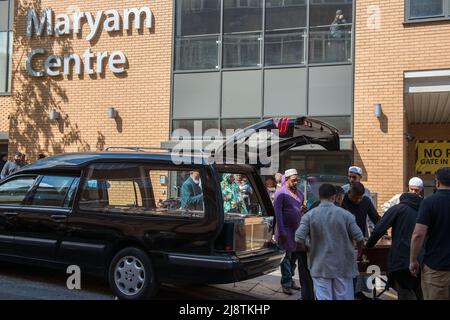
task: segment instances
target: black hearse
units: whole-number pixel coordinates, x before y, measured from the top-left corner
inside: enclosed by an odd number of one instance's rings
[[[36,264],[53,267],[79,266],[82,271],[107,276],[114,293],[121,299],[136,299],[149,298],[155,294],[160,283],[172,283],[207,284],[236,282],[271,272],[279,266],[283,254],[273,242],[274,210],[258,172],[258,165],[234,164],[218,164],[216,152],[212,158],[198,155],[184,159],[183,164],[175,164],[169,152],[143,152],[139,148],[131,152],[107,152],[67,154],[51,157],[29,165],[0,183],[0,260]],[[246,129],[237,136],[243,143],[253,133],[263,129],[278,130],[280,138],[278,145],[280,152],[305,144],[318,144],[329,150],[339,150],[339,138],[337,130],[321,122],[305,118],[279,120],[269,119]],[[247,197],[245,210],[225,210],[222,189],[223,177],[235,176],[246,177],[253,191]],[[221,148],[237,142],[236,137],[230,137]],[[247,148],[244,156],[248,159],[250,152]]]

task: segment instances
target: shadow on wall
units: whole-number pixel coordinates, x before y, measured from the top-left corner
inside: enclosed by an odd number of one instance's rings
[[[10,129],[10,153],[17,151],[23,152],[32,160],[36,159],[38,154],[56,154],[64,152],[68,149],[82,151],[88,151],[92,148],[87,141],[83,139],[78,125],[72,123],[70,118],[63,110],[63,106],[68,103],[69,99],[65,91],[58,82],[46,77],[41,78],[37,81],[32,79],[27,73],[25,62],[26,57],[32,45],[31,41],[25,34],[16,32],[14,38],[14,57],[21,57],[15,60],[13,86],[13,112],[9,115]],[[16,0],[15,21],[21,24],[20,29],[25,31],[28,9],[32,7],[38,12],[43,11],[41,0]],[[54,50],[69,53],[74,52],[69,35],[60,37],[45,37],[45,46],[48,51]],[[105,144],[105,136],[99,131],[95,149],[103,148]],[[49,114],[55,108],[61,115],[59,120],[50,120]],[[60,131],[57,137],[55,131]]]
[[[378,121],[379,121],[380,130],[384,133],[386,134],[389,133],[389,122],[388,118],[384,112],[382,112],[381,116]]]
[[[361,167],[363,171],[363,181],[361,182],[367,181],[369,177],[368,178],[368,174],[362,159],[357,146],[355,144],[354,147],[354,165]]]

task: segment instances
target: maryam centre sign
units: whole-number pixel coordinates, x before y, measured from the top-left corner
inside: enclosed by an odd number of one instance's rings
[[[123,30],[127,31],[133,28],[133,20],[135,29],[139,30],[143,27],[150,29],[153,27],[153,15],[151,9],[147,7],[133,8],[123,10],[123,18],[118,10],[97,11],[95,15],[89,12],[75,12],[71,15],[63,13],[55,16],[52,9],[45,9],[39,16],[35,9],[30,9],[27,18],[27,35],[30,40],[34,36],[43,37],[64,36],[72,34],[79,35],[83,30],[83,21],[87,22],[87,26],[89,31],[86,37],[86,41],[92,41],[103,29],[109,33]],[[79,75],[83,72],[89,75],[96,74],[102,74],[104,71],[104,60],[108,61],[107,65],[112,73],[119,74],[125,72],[124,64],[128,61],[123,51],[113,51],[109,54],[107,51],[95,53],[89,48],[81,55],[73,53],[69,53],[61,57],[50,53],[49,56],[45,49],[41,48],[33,48],[27,58],[27,71],[30,76],[35,77],[69,75],[72,67],[74,74]],[[43,55],[47,56],[44,62],[43,69],[37,70],[33,68],[33,60]]]

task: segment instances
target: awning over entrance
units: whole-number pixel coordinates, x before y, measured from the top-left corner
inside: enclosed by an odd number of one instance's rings
[[[411,72],[405,72],[405,110],[409,124],[450,124],[450,69],[448,70],[419,71]]]

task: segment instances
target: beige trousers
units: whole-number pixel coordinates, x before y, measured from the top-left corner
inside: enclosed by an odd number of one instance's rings
[[[450,300],[450,271],[437,271],[432,269],[425,265],[423,265],[422,279],[421,279],[423,295],[425,300]]]

